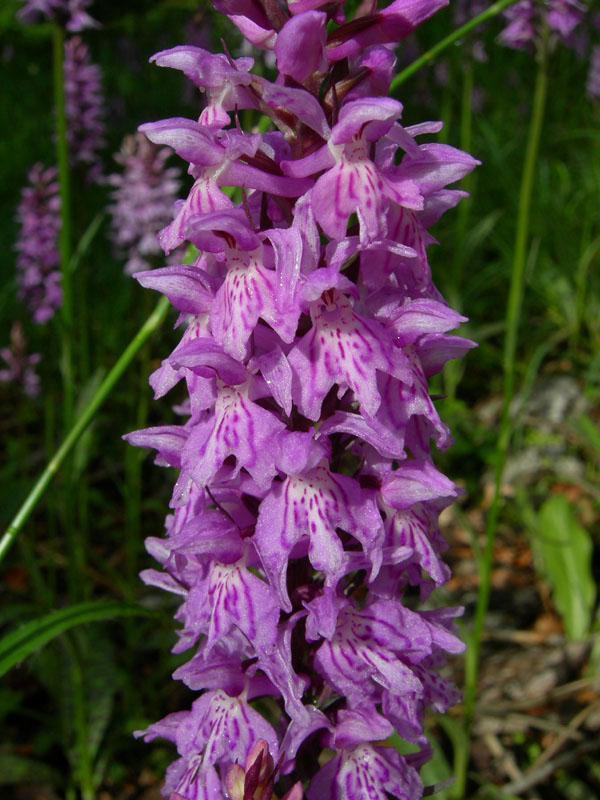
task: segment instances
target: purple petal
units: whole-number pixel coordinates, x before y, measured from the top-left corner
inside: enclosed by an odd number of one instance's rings
[[[351,710],[342,709],[337,714],[337,723],[335,727],[333,739],[334,747],[338,750],[371,741],[384,740],[394,733],[394,729],[390,722],[380,715],[371,703]]]
[[[293,114],[300,120],[324,139],[328,139],[331,131],[322,108],[317,99],[306,90],[277,85],[260,78],[259,83],[262,100],[266,105],[275,110],[280,109]]]
[[[144,287],[159,291],[166,295],[173,306],[182,312],[196,314],[205,313],[210,310],[214,297],[203,277],[202,272],[196,267],[189,265],[180,265],[135,273],[133,277]]]
[[[318,71],[324,73],[327,69],[327,59],[325,55],[326,29],[327,17],[324,12],[316,11],[307,11],[288,20],[278,34],[274,49],[277,60],[277,66],[279,71],[294,78],[299,83],[303,83],[313,72]]]
[[[206,634],[205,653],[235,628],[239,629],[251,644],[255,654],[270,652],[276,644],[279,616],[279,603],[271,588],[247,569],[242,562],[224,564],[214,561],[207,577],[190,590],[184,606],[185,624],[183,635],[189,630],[196,638],[202,633]]]
[[[448,4],[448,0],[396,0],[388,6],[366,20],[361,19],[358,26],[352,22],[337,29],[328,37],[327,56],[330,61],[337,61],[357,54],[369,45],[390,43],[395,43],[407,37],[423,21]]]
[[[292,410],[292,371],[288,361],[281,348],[277,347],[276,349],[257,357],[253,359],[253,363],[259,369],[267,384],[272,396],[289,417]]]
[[[267,322],[281,337],[286,343],[293,340],[301,311],[299,298],[286,297],[278,285],[276,272],[266,268],[259,262],[257,253],[247,254],[232,249],[228,255],[227,262],[228,270],[223,284],[218,291],[210,313],[211,330],[215,338],[232,357],[241,361],[245,356],[247,343],[260,318]]]
[[[329,300],[322,299],[313,305],[311,312],[313,327],[290,352],[288,359],[294,372],[293,393],[295,401],[303,414],[314,421],[319,419],[322,401],[335,383],[343,390],[348,388],[353,391],[363,410],[370,415],[375,414],[380,404],[380,397],[377,387],[377,370],[392,375],[410,385],[413,379],[404,355],[392,345],[387,332],[376,322],[355,314],[347,297],[338,292],[332,291]]]
[[[182,158],[192,163],[205,166],[217,164],[222,159],[223,149],[215,140],[212,134],[197,122],[184,118],[171,118],[140,125],[138,130],[146,135],[155,144],[169,145]]]
[[[402,104],[398,101],[391,98],[373,98],[365,97],[344,104],[341,108],[338,121],[332,130],[331,142],[336,145],[352,142],[353,138],[359,136],[369,142],[376,141],[387,133],[402,113]]]
[[[326,798],[333,800],[384,800],[392,796],[398,800],[416,800],[422,796],[423,787],[416,770],[408,765],[403,757],[392,747],[374,747],[362,743],[351,750],[345,750],[326,763],[312,779],[307,792],[307,800],[322,800]]]
[[[281,162],[282,171],[286,174],[299,178],[310,176],[316,173],[334,166],[336,162],[335,158],[327,146],[323,146],[314,152],[305,157],[294,160],[285,160]]]
[[[230,82],[245,85],[250,83],[252,76],[247,74],[254,64],[253,58],[239,58],[232,61],[223,54],[214,54],[195,46],[187,45],[180,45],[154,54],[149,60],[159,66],[172,68],[180,70],[199,87],[213,89],[218,89]]]
[[[176,353],[172,355],[170,361],[176,366],[181,366],[191,370],[202,377],[211,378],[216,374],[222,381],[231,386],[243,383],[247,378],[247,373],[245,367],[223,352],[222,348],[212,338],[198,338],[177,349]]]
[[[157,449],[158,453],[170,466],[181,467],[181,458],[185,443],[190,432],[180,426],[172,425],[168,426],[159,426],[138,430],[121,437],[130,444],[140,447]]]
[[[213,690],[205,693],[193,703],[191,711],[179,722],[176,741],[179,753],[188,758],[203,752],[203,765],[216,765],[223,766],[238,762],[244,763],[251,748],[257,740],[262,738],[268,743],[271,754],[277,759],[279,750],[277,737],[271,725],[241,697],[229,697],[223,690]]]
[[[451,359],[462,358],[468,350],[477,347],[477,343],[462,337],[443,334],[426,334],[419,339],[417,350],[425,374],[428,378],[440,372],[446,362]]]
[[[303,476],[288,477],[283,483],[274,483],[270,492],[261,503],[254,539],[255,544],[271,584],[278,593],[283,608],[291,610],[286,584],[287,559],[297,543],[304,537],[309,539],[308,556],[314,568],[326,573],[329,585],[334,585],[340,577],[343,564],[343,548],[335,528],[341,528],[352,534],[362,545],[372,564],[372,574],[375,575],[380,565],[377,548],[382,536],[381,518],[369,494],[355,480],[343,475],[331,474],[325,467],[321,466]]]
[[[280,624],[276,643],[268,649],[264,648],[258,655],[258,660],[255,667],[250,667],[249,674],[253,673],[256,668],[263,670],[280,692],[285,704],[285,709],[289,716],[302,724],[307,724],[310,719],[310,713],[308,707],[304,706],[301,699],[304,692],[310,683],[308,678],[300,678],[293,669],[291,644],[292,630],[299,616],[304,616],[304,612],[300,612],[281,625]]]
[[[430,462],[419,460],[412,460],[403,463],[384,480],[381,490],[382,496],[387,504],[399,510],[407,509],[419,502],[443,498],[458,497],[458,490],[454,483],[440,472],[436,470]]]
[[[294,760],[300,746],[307,737],[316,731],[325,728],[329,728],[330,724],[328,718],[320,711],[313,706],[308,706],[307,709],[309,716],[308,720],[302,720],[292,719],[288,727],[281,745],[281,751],[284,756],[281,768],[281,773],[285,775],[289,774],[294,768]]]
[[[235,388],[219,383],[214,414],[194,427],[182,455],[183,464],[200,486],[206,485],[214,476],[228,456],[235,456],[237,463],[233,476],[244,467],[258,484],[264,487],[268,485],[276,472],[274,461],[278,454],[277,437],[286,426],[275,415],[249,400],[247,384]]]
[[[407,154],[399,166],[388,176],[389,180],[395,184],[399,181],[408,179],[416,183],[423,194],[428,195],[443,189],[447,184],[455,182],[470,172],[481,163],[468,154],[448,145],[429,143],[420,146],[420,156],[416,159]]]

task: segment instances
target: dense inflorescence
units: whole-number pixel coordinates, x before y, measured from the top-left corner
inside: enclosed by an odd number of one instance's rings
[[[91,61],[88,46],[79,36],[72,36],[65,43],[64,73],[65,107],[70,158],[73,165],[80,165],[87,169],[88,180],[98,181],[101,177],[102,171],[99,153],[104,144],[104,105],[100,67]]]
[[[546,30],[553,42],[561,42],[568,45],[576,45],[572,37],[576,29],[584,19],[587,5],[579,0],[521,0],[505,10],[504,14],[510,22],[498,37],[503,45],[516,49],[533,51]]]
[[[174,167],[166,167],[166,162],[173,152],[169,148],[156,146],[140,133],[126,137],[120,151],[114,158],[122,166],[122,172],[110,175],[106,181],[113,187],[109,209],[112,218],[111,237],[118,251],[128,255],[124,271],[128,274],[153,267],[153,262],[162,251],[156,239],[156,232],[171,220],[173,207],[180,187],[179,170]]]
[[[138,735],[172,740],[180,755],[168,770],[163,793],[169,799],[270,797],[275,782],[294,799],[305,789],[309,800],[364,798],[414,800],[424,793],[418,770],[431,754],[424,731],[425,709],[443,712],[458,699],[454,687],[438,674],[445,655],[464,650],[452,630],[459,608],[417,609],[449,576],[437,517],[460,492],[433,464],[431,441],[442,451],[453,441],[428,392],[428,381],[449,359],[461,357],[474,343],[449,333],[465,319],[449,308],[433,284],[426,250],[435,241],[427,229],[465,195],[448,187],[479,163],[462,151],[420,137],[438,133],[441,123],[401,126],[402,103],[387,97],[396,59],[390,48],[443,5],[443,0],[397,1],[382,9],[372,4],[359,19],[346,20],[342,3],[301,0],[287,4],[217,0],[217,9],[227,14],[252,44],[274,52],[279,76],[274,83],[252,72],[252,58],[212,54],[196,46],[178,46],[152,57],[158,65],[182,70],[207,97],[199,120],[169,119],[140,126],[151,142],[172,147],[188,164],[194,184],[158,238],[166,253],[189,242],[199,251],[194,262],[137,273],[140,284],[164,293],[179,312],[182,340],[149,379],[158,398],[183,381],[187,390],[185,423],[140,430],[125,437],[134,444],[158,450],[157,463],[179,469],[164,538],[149,537],[146,548],[163,569],[143,572],[144,581],[180,596],[177,652],[191,651],[191,659],[173,674],[200,695],[189,710],[173,713]],[[274,125],[243,132],[237,117],[242,109],[253,109]],[[414,747],[412,755],[402,755],[386,741],[395,732]]]
[[[23,4],[17,15],[22,22],[29,23],[45,20],[55,20],[62,24],[69,32],[78,32],[87,28],[97,27],[98,23],[88,14],[86,9],[91,5],[91,0],[22,0]]]
[[[58,235],[60,227],[60,199],[58,193],[57,170],[53,167],[47,168],[38,163],[31,168],[28,174],[28,185],[22,189],[20,202],[17,211],[17,218],[20,228],[15,248],[18,252],[17,261],[17,280],[21,298],[36,323],[45,323],[52,317],[62,301],[60,279],[58,245]]]

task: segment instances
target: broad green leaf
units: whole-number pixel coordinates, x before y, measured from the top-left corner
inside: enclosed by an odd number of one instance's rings
[[[0,641],[0,676],[11,668],[68,629],[82,624],[119,617],[142,615],[152,615],[149,611],[137,605],[109,600],[111,601],[94,601],[77,604],[52,612],[27,623],[3,637]]]
[[[101,627],[100,633],[96,627],[94,637],[85,636],[85,640],[88,645],[83,652],[83,666],[84,670],[88,717],[88,742],[91,760],[95,761],[100,750],[101,744],[113,712],[114,698],[117,687],[117,675],[113,644],[105,625]],[[81,629],[80,634],[84,635],[89,632]]]
[[[589,632],[596,591],[591,569],[592,543],[590,535],[577,521],[573,508],[567,499],[561,495],[555,495],[547,500],[540,509],[538,516],[537,533],[534,544],[540,556],[545,577],[551,586],[555,605],[562,618],[567,636],[571,639],[584,639]]]

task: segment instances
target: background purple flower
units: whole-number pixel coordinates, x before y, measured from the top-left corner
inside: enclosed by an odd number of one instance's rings
[[[586,86],[586,90],[588,98],[595,102],[600,102],[600,45],[595,45],[592,49],[590,56]]]
[[[57,171],[55,167],[47,168],[38,163],[32,167],[28,174],[29,185],[22,190],[21,199],[17,211],[17,220],[21,226],[15,248],[18,252],[17,261],[17,280],[21,298],[32,315],[35,322],[46,323],[61,304],[62,296],[60,281],[58,245],[57,240],[60,227],[60,200],[58,193]]]
[[[163,254],[157,240],[157,232],[172,220],[173,207],[180,185],[178,168],[164,166],[172,152],[169,148],[156,146],[140,133],[126,137],[119,152],[114,158],[122,167],[122,172],[111,174],[107,179],[108,184],[114,188],[111,192],[111,202],[108,208],[112,218],[111,237],[118,251],[127,255],[125,270],[127,274],[149,269],[155,265],[155,257]]]
[[[102,173],[99,152],[104,145],[104,102],[101,81],[101,72],[99,67],[91,62],[88,45],[78,36],[72,36],[65,43],[64,74],[65,98],[65,108],[67,120],[67,133],[71,160],[74,165],[81,165],[87,169],[87,176],[89,180],[97,181],[101,179]]]
[[[33,23],[44,19],[60,21],[70,32],[78,32],[87,28],[98,27],[98,23],[85,11],[91,4],[92,0],[22,0],[23,6],[17,13],[18,18],[25,23]]]
[[[577,42],[573,37],[574,31],[583,21],[587,9],[586,5],[578,0],[542,0],[538,2],[534,0],[521,0],[505,10],[504,15],[510,22],[501,33],[499,39],[501,43],[514,49],[527,50],[533,50],[542,35],[545,27],[549,30],[551,38],[555,41],[560,41],[568,46],[577,47]]]

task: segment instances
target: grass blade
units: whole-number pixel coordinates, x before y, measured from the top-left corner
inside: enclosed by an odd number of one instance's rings
[[[476,27],[495,16],[505,9],[514,4],[517,0],[499,0],[484,11],[455,30],[424,53],[407,67],[396,75],[391,84],[390,89],[391,93],[422,67],[431,62],[442,52]]]
[[[94,417],[97,412],[133,359],[153,332],[158,328],[164,319],[169,308],[169,301],[164,297],[159,300],[154,310],[112,368],[83,412],[69,432],[19,509],[0,541],[0,563],[6,554],[12,543],[45,492],[52,479]]]
[[[52,612],[27,623],[0,639],[0,675],[5,674],[8,670],[69,629],[82,624],[115,618],[139,615],[151,615],[151,612],[137,605],[114,600],[80,603]]]

